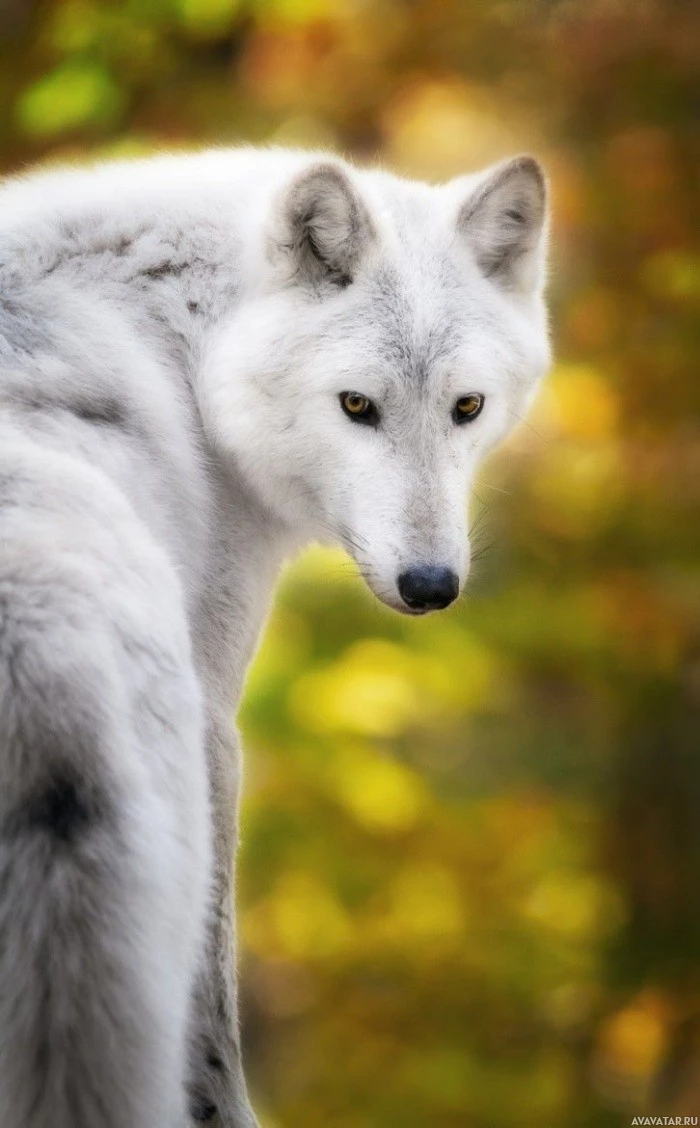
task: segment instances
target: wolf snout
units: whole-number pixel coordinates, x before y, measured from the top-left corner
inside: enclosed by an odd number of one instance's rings
[[[406,570],[398,576],[397,585],[404,604],[413,611],[422,612],[443,609],[453,602],[459,594],[459,579],[456,573],[447,567],[428,565],[419,565]]]

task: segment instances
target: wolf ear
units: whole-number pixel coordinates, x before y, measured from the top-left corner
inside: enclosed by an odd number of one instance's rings
[[[348,176],[340,166],[329,161],[317,163],[296,177],[286,189],[278,205],[270,236],[271,259],[284,262],[290,279],[315,284],[326,282],[340,286],[349,285],[360,260],[375,235],[369,214]]]
[[[543,283],[547,194],[546,178],[540,165],[532,156],[519,156],[496,166],[477,187],[460,209],[458,220],[459,229],[469,241],[479,267],[484,274],[509,291],[532,292]]]

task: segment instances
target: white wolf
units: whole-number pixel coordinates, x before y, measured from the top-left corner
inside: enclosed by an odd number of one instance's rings
[[[469,561],[464,499],[478,463],[523,412],[549,358],[543,288],[547,190],[539,164],[525,156],[434,188],[311,153],[241,150],[45,174],[8,182],[0,192],[0,1125],[4,1128],[181,1128],[192,1119],[238,1128],[255,1125],[242,1076],[236,1015],[231,878],[240,765],[231,720],[282,558],[312,538],[345,546],[380,601],[413,614],[448,605],[465,583]]]

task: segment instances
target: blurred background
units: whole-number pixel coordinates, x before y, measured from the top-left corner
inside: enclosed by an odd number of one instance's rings
[[[700,23],[698,6],[669,0],[145,0],[0,0],[0,165],[8,173],[34,162],[146,154],[158,149],[245,142],[322,146],[426,180],[445,179],[516,151],[533,150],[551,172],[555,216],[551,284],[556,366],[529,419],[484,470],[472,508],[478,560],[466,599],[445,615],[412,622],[380,609],[340,557],[315,549],[289,570],[250,680],[242,720],[248,750],[240,886],[246,1048],[257,1105],[266,1128],[600,1128],[631,1123],[634,1114],[700,1115],[700,330],[700,255],[697,242]]]

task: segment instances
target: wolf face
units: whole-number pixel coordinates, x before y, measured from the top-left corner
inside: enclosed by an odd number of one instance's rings
[[[397,610],[416,614],[448,605],[464,586],[470,565],[465,502],[479,462],[521,416],[549,359],[545,310],[542,298],[546,228],[546,185],[539,165],[523,156],[439,188],[411,183],[379,173],[356,171],[339,162],[315,159],[286,181],[263,210],[258,239],[249,256],[254,284],[207,357],[210,405],[219,438],[256,495],[299,538],[342,544],[353,557],[376,597]]]

